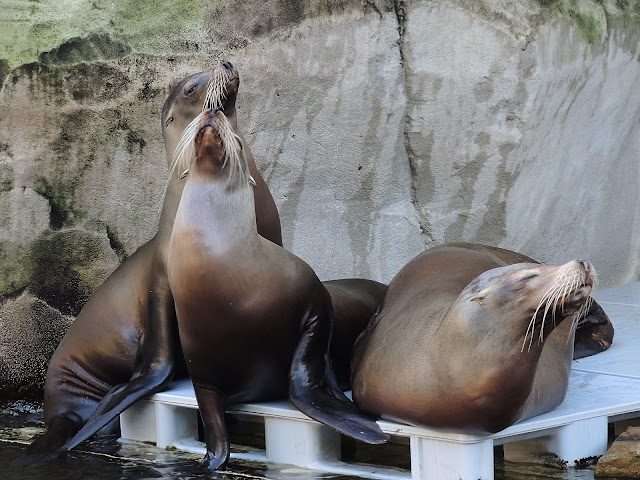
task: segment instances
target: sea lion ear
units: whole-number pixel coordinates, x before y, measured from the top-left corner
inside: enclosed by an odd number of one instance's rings
[[[471,295],[470,299],[468,300],[472,302],[476,302],[481,305],[482,305],[484,301],[486,296],[484,291]]]
[[[254,187],[258,186],[257,185],[255,180],[251,174],[249,177],[249,184]]]
[[[241,150],[243,150],[243,144],[241,138],[237,135],[235,135],[235,137],[239,145]]]
[[[482,286],[479,278],[477,276],[466,288],[467,295],[469,301],[476,301],[481,304],[486,296],[486,288],[482,288]]]

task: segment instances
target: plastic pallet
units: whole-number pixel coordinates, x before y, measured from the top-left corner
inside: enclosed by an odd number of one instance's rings
[[[606,304],[606,291],[597,296],[616,325],[616,339],[611,349],[595,357],[575,362],[565,402],[552,411],[516,424],[498,433],[490,435],[471,435],[410,426],[386,421],[377,421],[382,430],[395,437],[408,438],[411,458],[411,471],[346,463],[340,460],[340,435],[330,428],[311,420],[286,401],[235,405],[227,411],[264,422],[266,451],[260,453],[233,453],[231,457],[286,464],[324,472],[381,479],[446,480],[492,480],[494,476],[493,446],[535,439],[537,446],[557,455],[571,466],[575,460],[604,454],[607,448],[608,423],[640,417],[640,371],[635,371],[639,362],[631,360],[637,356],[632,339],[640,337],[634,323],[640,322],[640,282],[632,291],[637,293],[638,305],[625,302]],[[172,383],[169,389],[135,405],[121,415],[122,440],[151,442],[162,448],[172,446],[181,450],[204,454],[204,445],[197,441],[197,402],[190,382],[186,380]],[[596,361],[602,354],[603,362]]]

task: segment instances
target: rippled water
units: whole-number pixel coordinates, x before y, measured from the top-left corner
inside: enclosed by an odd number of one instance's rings
[[[269,465],[232,459],[227,469],[222,472],[211,474],[198,465],[201,456],[175,451],[167,451],[145,445],[120,444],[115,437],[105,437],[85,443],[82,447],[69,453],[65,457],[45,465],[24,467],[12,465],[23,453],[32,436],[43,431],[42,415],[38,409],[23,405],[5,409],[0,408],[0,479],[5,480],[62,480],[89,479],[94,480],[195,479],[216,478],[233,480],[249,479],[296,480],[335,479],[342,480],[354,478],[313,472],[294,467]],[[593,467],[582,469],[567,469],[531,464],[520,464],[496,460],[495,480],[531,480],[535,479],[594,480]],[[343,447],[343,457],[363,463],[379,463],[404,468],[409,468],[408,445],[391,445],[385,448],[382,457],[380,448],[368,448],[345,440]],[[251,440],[259,446],[261,438]]]

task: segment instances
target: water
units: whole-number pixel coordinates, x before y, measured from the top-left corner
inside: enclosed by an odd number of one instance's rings
[[[279,480],[315,480],[324,479],[347,480],[356,478],[308,471],[295,467],[269,465],[232,459],[225,471],[212,473],[199,466],[201,456],[183,452],[162,450],[152,446],[123,444],[118,443],[116,437],[104,437],[88,442],[58,460],[39,466],[12,466],[12,462],[21,456],[33,436],[42,432],[44,428],[41,411],[37,405],[15,404],[8,408],[0,408],[0,476],[4,480],[134,480],[156,479],[177,480],[204,479],[208,478],[234,480],[260,479]],[[495,480],[525,480],[542,479],[565,480],[594,480],[594,466],[589,466],[583,469],[559,468],[542,464],[521,464],[496,460]],[[408,446],[404,445],[391,445],[385,448],[381,458],[380,448],[370,448],[345,440],[343,447],[343,457],[360,462],[393,465],[399,468],[409,468]],[[251,432],[235,432],[235,439],[241,437],[244,444]],[[248,440],[258,445],[264,440],[254,434],[255,438]]]

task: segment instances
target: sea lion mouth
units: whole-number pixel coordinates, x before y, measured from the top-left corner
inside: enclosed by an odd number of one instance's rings
[[[593,301],[590,295],[597,281],[596,271],[590,263],[585,261],[573,261],[559,267],[555,278],[541,298],[531,318],[523,342],[522,351],[528,343],[529,350],[538,331],[538,343],[544,342],[545,326],[549,313],[554,327],[556,324],[556,319],[559,315],[563,319],[568,317],[572,319],[572,333],[576,327],[578,322],[588,311]]]

